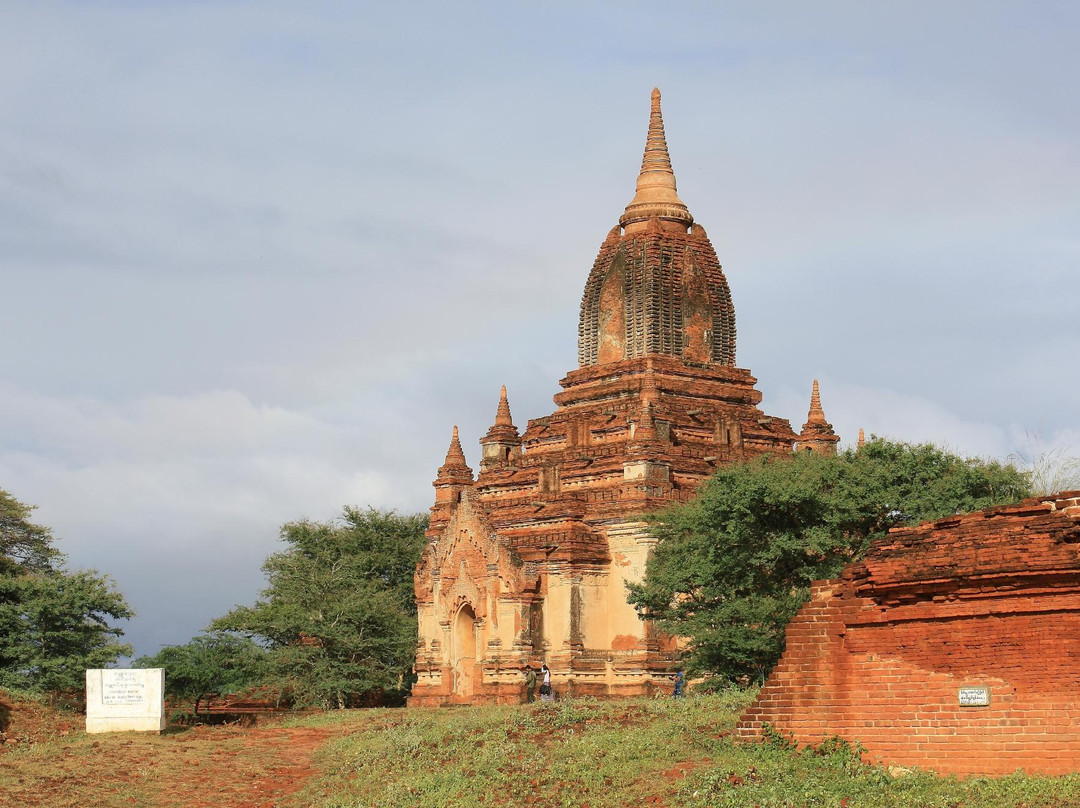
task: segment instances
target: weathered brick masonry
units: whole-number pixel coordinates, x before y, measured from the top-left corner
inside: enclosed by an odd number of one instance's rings
[[[873,761],[961,774],[1002,774],[1022,769],[1030,773],[1060,774],[1076,770],[1080,759],[1080,491],[895,530],[835,580],[816,583],[811,600],[788,627],[786,651],[754,703],[739,720],[740,735],[759,738],[766,723],[804,745],[835,735],[864,744]],[[988,705],[961,706],[961,688],[969,701],[988,694]]]

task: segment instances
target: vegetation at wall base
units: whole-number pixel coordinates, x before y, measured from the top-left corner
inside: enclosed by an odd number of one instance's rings
[[[714,675],[728,681],[761,681],[783,653],[784,628],[808,597],[810,582],[834,577],[891,528],[1016,501],[1030,494],[1029,478],[1008,464],[961,457],[935,446],[895,443],[872,437],[861,449],[851,449],[836,456],[802,453],[782,458],[768,456],[719,469],[691,502],[672,506],[649,517],[660,541],[648,563],[644,582],[630,586],[630,600],[645,619],[654,620],[666,633],[688,638],[686,664],[690,673]]]
[[[60,695],[80,693],[85,686],[85,669],[106,667],[132,651],[130,646],[119,641],[124,632],[113,621],[131,618],[134,614],[111,579],[93,570],[68,571],[49,528],[31,522],[31,509],[0,488],[0,687]]]

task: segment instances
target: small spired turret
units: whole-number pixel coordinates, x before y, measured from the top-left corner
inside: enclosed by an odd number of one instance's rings
[[[438,469],[437,476],[433,484],[436,489],[436,506],[453,504],[459,501],[462,488],[471,487],[474,483],[473,471],[468,465],[459,438],[458,426],[454,425],[452,436],[444,464]]]
[[[506,386],[502,385],[500,392],[500,398],[494,423],[480,441],[482,448],[481,473],[514,466],[521,453],[521,439],[517,428],[513,423],[508,402]]]
[[[468,465],[459,438],[458,426],[454,425],[452,435],[444,464],[438,469],[436,479],[432,482],[436,490],[435,502],[431,509],[431,514],[427,536],[434,539],[447,524],[454,510],[463,499],[463,492],[472,491],[475,482],[472,469]]]
[[[797,450],[832,455],[837,454],[837,445],[840,439],[835,433],[831,424],[827,422],[821,405],[818,380],[813,381],[811,400],[807,421],[803,426],[797,442]]]

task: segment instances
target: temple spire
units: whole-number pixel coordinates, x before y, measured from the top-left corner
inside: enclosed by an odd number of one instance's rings
[[[453,425],[452,436],[445,461],[445,465],[450,466],[462,466],[467,465],[463,450],[459,438],[459,431],[457,425]]]
[[[693,222],[693,217],[677,194],[675,178],[667,146],[661,110],[659,89],[653,88],[650,120],[641,170],[637,179],[636,194],[619,220],[621,226],[647,221],[652,217],[676,222],[688,228]]]
[[[513,424],[508,402],[506,386],[502,385],[500,391],[500,400],[497,409],[495,421],[495,426],[513,426]]]
[[[473,482],[472,469],[468,466],[459,438],[458,426],[454,425],[451,440],[444,463],[438,470],[436,484],[443,482],[454,482],[469,483]]]
[[[865,436],[864,429],[860,427],[858,435],[857,449],[861,450],[865,444]]]
[[[819,385],[818,381],[814,379],[812,389],[810,406],[807,421],[798,437],[798,445],[799,451],[809,451],[821,454],[836,454],[839,438],[835,433],[831,424],[827,422],[821,405]]]
[[[826,420],[821,403],[819,386],[819,382],[815,379],[812,386],[812,392],[809,412],[807,424],[825,424]]]
[[[504,384],[500,390],[500,397],[494,423],[480,440],[482,448],[481,474],[512,465],[520,455],[521,438],[516,427],[513,423],[508,401],[506,388]]]

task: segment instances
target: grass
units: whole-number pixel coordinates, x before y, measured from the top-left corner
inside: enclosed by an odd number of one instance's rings
[[[795,751],[781,741],[752,745],[736,742],[732,733],[736,717],[749,698],[745,693],[674,700],[615,702],[580,700],[527,706],[385,712],[370,718],[366,729],[328,745],[316,757],[322,775],[308,783],[299,804],[341,808],[404,808],[408,806],[577,806],[595,808],[630,805],[795,807],[853,808],[897,806],[990,807],[1080,806],[1080,777],[941,778],[924,771],[895,778],[882,768],[862,764],[857,749],[842,742],[825,743],[817,750]]]
[[[0,752],[0,805],[94,806],[279,806],[335,808],[486,808],[493,806],[603,808],[611,806],[814,808],[883,808],[902,805],[935,808],[1048,808],[1080,805],[1080,777],[941,778],[921,771],[893,779],[886,770],[861,764],[857,748],[835,741],[810,750],[794,751],[779,738],[763,744],[740,744],[733,736],[734,721],[752,694],[732,692],[680,700],[597,701],[584,699],[521,706],[402,710],[359,710],[294,718],[270,726],[177,729],[160,736],[133,733],[89,736],[79,730]]]

